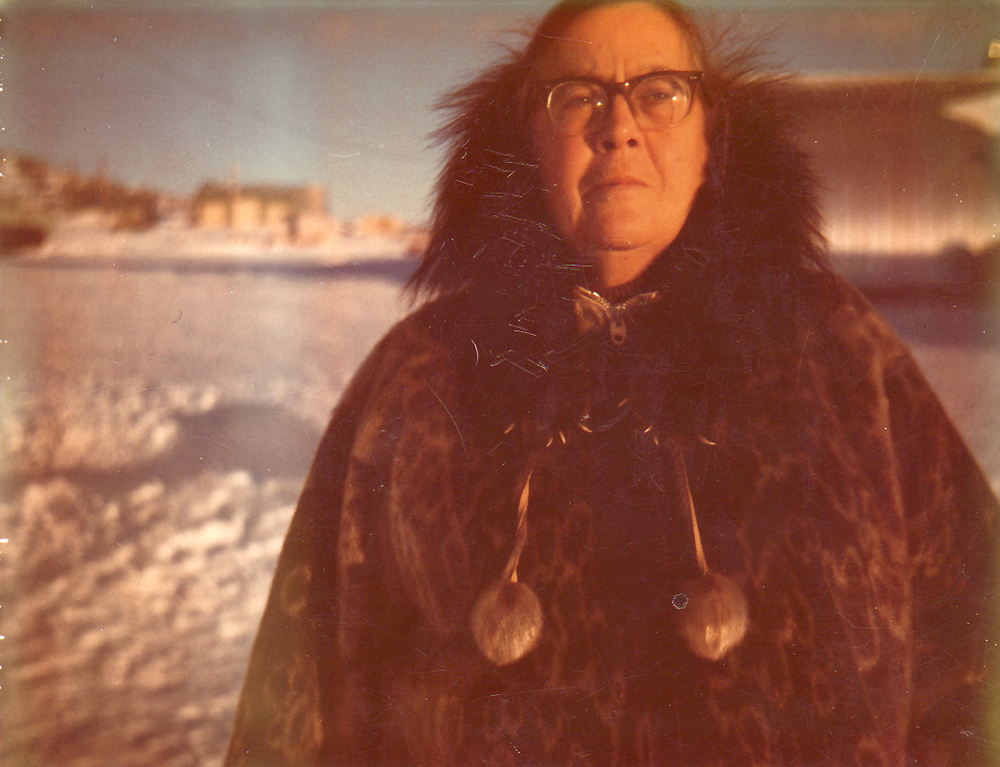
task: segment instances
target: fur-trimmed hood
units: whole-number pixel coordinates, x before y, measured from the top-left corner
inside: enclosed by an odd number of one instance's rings
[[[752,54],[733,54],[725,62],[707,65],[702,90],[709,117],[709,159],[704,182],[683,231],[660,259],[659,270],[646,283],[683,282],[689,290],[727,297],[748,291],[758,303],[783,295],[795,273],[814,272],[825,262],[814,183],[806,156],[794,142],[795,126],[783,80],[757,73]],[[418,294],[439,295],[463,289],[501,303],[511,293],[519,303],[551,286],[582,281],[582,266],[551,225],[543,201],[543,191],[519,92],[529,73],[518,57],[511,57],[444,99],[439,106],[450,118],[436,136],[447,152],[437,184],[430,241],[422,263],[409,284]]]

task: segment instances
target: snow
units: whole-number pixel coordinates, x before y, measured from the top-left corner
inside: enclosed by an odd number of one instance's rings
[[[269,270],[204,268],[181,259],[153,256],[156,268],[122,269],[104,255],[78,262],[31,260],[0,265],[0,536],[10,540],[0,548],[0,666],[4,726],[0,762],[6,765],[214,765],[221,759],[251,644],[283,538],[315,446],[344,385],[370,347],[403,312],[397,276],[357,276],[309,271],[272,260]]]
[[[265,228],[239,232],[226,229],[205,229],[192,227],[183,213],[174,214],[146,231],[115,230],[112,218],[94,209],[61,218],[41,247],[25,256],[33,260],[63,259],[114,260],[129,262],[180,263],[237,263],[273,264],[278,261],[287,265],[341,265],[368,259],[403,258],[412,253],[420,233],[397,222],[395,236],[374,234],[352,234],[354,227],[330,225],[330,231],[308,243],[292,243]]]

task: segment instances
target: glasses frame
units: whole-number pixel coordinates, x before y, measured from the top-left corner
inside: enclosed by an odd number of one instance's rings
[[[703,70],[656,70],[632,78],[626,81],[609,81],[587,76],[576,76],[540,82],[536,86],[544,92],[544,106],[550,122],[557,132],[564,135],[584,135],[590,128],[590,121],[580,130],[567,130],[559,126],[552,113],[551,101],[554,90],[561,85],[568,83],[581,82],[595,85],[601,88],[607,96],[607,102],[600,107],[598,114],[601,119],[605,118],[609,112],[615,95],[622,95],[634,119],[646,130],[660,130],[677,125],[685,120],[693,107],[698,88],[702,84]],[[645,80],[664,76],[672,76],[688,82],[691,92],[687,110],[681,118],[661,128],[642,124],[645,120],[642,114],[636,112],[632,99],[632,91]]]

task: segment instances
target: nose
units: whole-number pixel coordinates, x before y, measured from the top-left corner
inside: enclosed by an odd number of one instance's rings
[[[609,95],[610,102],[604,117],[598,137],[598,144],[605,151],[628,147],[633,147],[638,145],[641,133],[630,105],[623,93]]]

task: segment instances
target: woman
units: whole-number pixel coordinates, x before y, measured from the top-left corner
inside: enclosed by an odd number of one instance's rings
[[[451,151],[439,183],[431,243],[412,285],[435,298],[389,333],[357,374],[324,437],[286,540],[238,711],[228,764],[987,764],[983,709],[994,501],[985,482],[903,345],[865,302],[824,267],[813,183],[781,113],[781,85],[708,57],[686,13],[669,2],[563,2],[547,15],[526,48],[457,93],[448,104],[455,117],[442,134]]]

